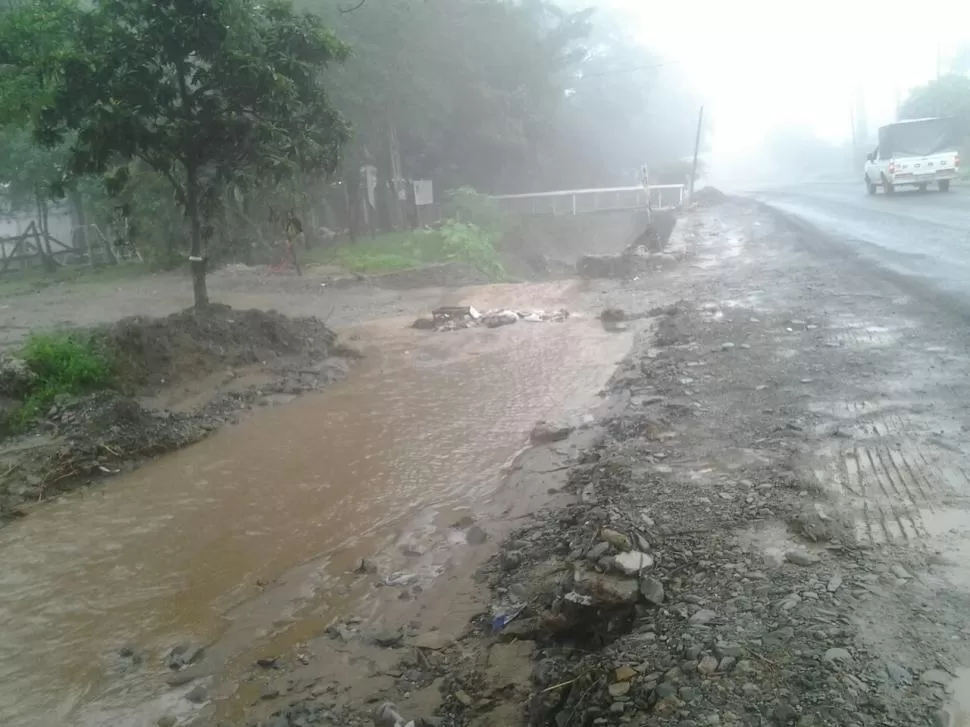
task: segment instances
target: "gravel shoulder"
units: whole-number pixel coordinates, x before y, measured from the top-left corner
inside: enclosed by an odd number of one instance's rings
[[[966,725],[969,617],[967,409],[970,363],[969,339],[952,312],[842,252],[838,244],[752,203],[737,200],[691,212],[675,235],[671,250],[678,263],[622,283],[593,284],[589,292],[605,307],[623,309],[638,334],[636,347],[614,376],[595,420],[566,439],[536,447],[517,461],[491,522],[480,523],[492,539],[464,563],[468,571],[422,593],[407,593],[406,607],[386,611],[377,636],[366,619],[335,623],[330,633],[248,676],[270,696],[245,711],[251,723],[269,727],[372,724],[385,701],[417,725],[799,725]],[[462,625],[428,617],[449,602],[476,615]],[[392,603],[403,590],[383,579],[379,598]],[[565,463],[541,468],[537,456]]]

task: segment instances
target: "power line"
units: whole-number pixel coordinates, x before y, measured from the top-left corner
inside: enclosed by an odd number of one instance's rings
[[[646,70],[651,70],[661,68],[667,66],[679,64],[683,62],[674,60],[655,64],[639,66],[625,69],[618,69],[596,73],[583,73],[581,78],[592,78],[631,73]]]

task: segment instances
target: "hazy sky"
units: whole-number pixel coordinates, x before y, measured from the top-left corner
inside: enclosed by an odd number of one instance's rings
[[[631,28],[642,42],[678,65],[705,100],[714,121],[713,156],[724,159],[752,152],[768,131],[781,125],[797,125],[833,141],[851,138],[850,107],[857,88],[865,96],[871,129],[892,119],[897,91],[904,99],[906,90],[935,76],[938,47],[945,67],[946,56],[961,42],[970,42],[970,0],[811,0],[796,3],[784,0],[600,0],[602,4],[622,8],[631,14]]]

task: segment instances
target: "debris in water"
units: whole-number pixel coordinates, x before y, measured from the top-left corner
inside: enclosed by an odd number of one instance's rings
[[[507,310],[490,311],[484,318],[484,324],[490,328],[495,328],[507,325],[513,324],[519,321],[519,315],[515,311]]]
[[[443,306],[434,310],[431,317],[421,316],[411,324],[413,328],[422,330],[451,331],[476,327],[483,325],[490,328],[495,328],[516,323],[521,320],[534,323],[545,322],[562,322],[571,316],[567,309],[560,309],[552,313],[548,313],[542,310],[520,311],[509,309],[495,309],[483,314],[471,306]]]
[[[502,630],[519,615],[525,609],[525,604],[519,604],[511,609],[494,616],[491,622],[491,627],[494,634]]]
[[[536,423],[530,435],[530,440],[533,445],[537,445],[548,444],[564,440],[571,434],[573,428],[565,424],[555,424],[543,420]]]

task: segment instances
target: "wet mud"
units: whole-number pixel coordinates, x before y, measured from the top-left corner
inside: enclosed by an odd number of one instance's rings
[[[363,609],[365,593],[354,593],[352,572],[361,558],[405,557],[413,587],[432,582],[443,570],[428,542],[443,546],[465,543],[465,535],[449,526],[483,506],[498,487],[502,470],[526,444],[537,419],[579,419],[630,346],[630,334],[606,331],[594,318],[574,317],[567,321],[437,334],[411,330],[408,319],[391,319],[345,331],[365,357],[346,379],[326,390],[260,412],[193,445],[88,491],[69,495],[0,531],[0,550],[4,555],[0,610],[7,625],[0,641],[0,714],[17,725],[47,725],[48,714],[57,713],[61,724],[141,725],[190,706],[181,690],[168,687],[167,655],[180,642],[206,647],[200,663],[208,673],[232,672],[237,658],[248,666],[253,652],[279,653],[319,632],[335,618]],[[487,307],[491,295],[510,303],[560,304],[576,292],[562,285],[536,291],[513,286],[479,290],[474,303]]]

